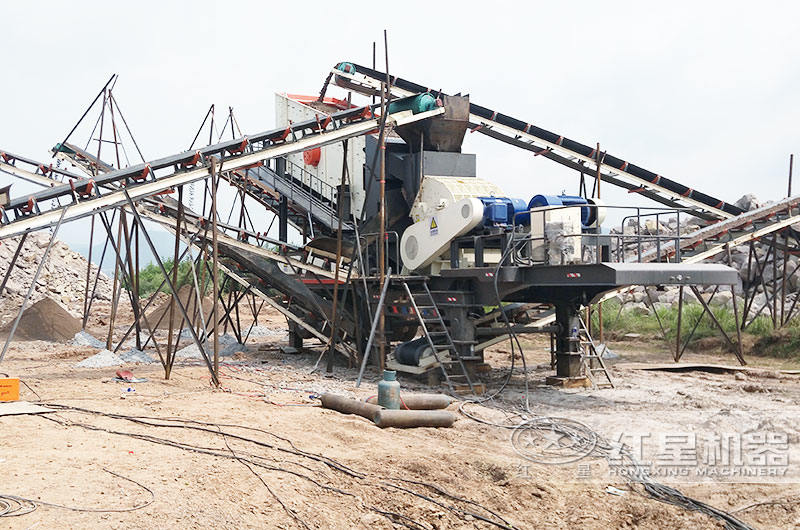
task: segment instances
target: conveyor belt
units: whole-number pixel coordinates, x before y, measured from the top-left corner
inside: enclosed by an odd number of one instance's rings
[[[753,241],[776,232],[791,230],[791,226],[800,222],[800,197],[796,196],[782,200],[742,214],[733,218],[715,223],[691,233],[683,235],[680,240],[681,263],[697,263],[723,252],[728,246],[733,247]],[[675,251],[675,240],[666,238],[659,248],[642,253],[640,261],[649,262],[674,259]],[[638,257],[631,260],[636,262]]]
[[[604,171],[603,180],[618,185],[620,179],[630,181],[633,187],[624,186],[630,191],[639,192],[651,198],[659,196],[659,202],[696,209],[702,217],[704,213],[719,218],[728,218],[741,214],[742,210],[735,206],[606,153],[601,158],[601,171]],[[550,151],[563,156],[568,161],[585,164],[587,173],[596,167],[596,149],[526,122],[470,102],[470,119],[474,130],[512,144],[524,143],[543,152]],[[356,72],[347,72],[334,68],[337,85],[367,94],[373,94],[386,79],[386,74],[370,68],[350,63],[340,63],[340,65],[354,65]],[[393,96],[402,97],[423,92],[430,92],[436,95],[445,93],[397,77],[391,76]]]
[[[220,253],[225,259],[218,264],[218,268],[241,285],[246,288],[296,324],[324,343],[328,343],[329,337],[303,319],[304,315],[299,316],[295,314],[302,306],[305,312],[310,312],[327,323],[330,311],[327,303],[312,293],[305,293],[304,304],[299,303],[301,299],[293,299],[293,303],[288,307],[268,294],[268,286],[276,287],[275,269],[270,269],[269,256],[263,254],[264,249],[255,248],[232,239],[221,232],[217,235],[221,238]],[[170,232],[187,244],[191,243],[198,251],[202,250],[202,242],[194,237],[188,237],[197,234],[196,232],[175,231],[174,219],[162,216],[146,209],[139,209],[142,216],[161,224]],[[352,357],[356,352],[344,341],[335,343],[335,349],[347,357]],[[286,290],[293,293],[299,289],[307,289],[300,281],[293,281]],[[266,259],[253,267],[253,259],[258,260],[259,252]],[[354,324],[346,319],[345,332]],[[252,274],[259,278],[258,283],[249,279]],[[325,306],[329,310],[326,315]],[[321,302],[326,305],[321,308]],[[247,270],[247,274],[240,271]],[[287,293],[278,289],[281,293]],[[247,268],[252,266],[253,270]]]
[[[375,105],[344,110],[331,115],[292,124],[285,128],[280,128],[223,142],[193,151],[186,151],[146,163],[115,170],[94,178],[97,185],[146,178],[161,170],[184,170],[202,165],[205,158],[214,156],[226,164],[224,169],[240,169],[268,158],[272,158],[335,142],[367,132],[378,125],[379,120],[370,113]],[[32,196],[36,203],[71,195],[70,186],[58,186],[52,189],[40,192]],[[424,119],[444,112],[440,110],[404,117],[403,123]],[[11,201],[9,209],[24,206],[30,197],[21,197]],[[93,179],[86,178],[74,183],[79,189]],[[281,149],[292,145],[302,145],[301,149],[291,148]],[[228,160],[238,163],[229,165]],[[265,157],[267,150],[273,151]]]
[[[330,320],[330,303],[312,293],[304,283],[295,277],[285,274],[273,264],[285,264],[295,270],[306,271],[321,278],[334,278],[334,273],[290,256],[280,254],[262,245],[267,244],[280,244],[293,250],[298,250],[293,246],[224,222],[218,222],[218,235],[221,255],[237,263],[237,268],[252,267],[247,272],[258,276],[262,282],[254,283],[246,277],[224,266],[224,270],[238,282],[252,290],[302,327],[324,342],[328,340],[323,334],[293,314],[284,306],[266,295],[265,285],[272,287],[292,298],[296,305],[324,320]],[[62,182],[55,177],[77,179],[82,177],[56,168],[52,168],[34,160],[0,150],[0,170],[43,186],[49,187]],[[161,225],[174,234],[177,202],[169,198],[159,197],[155,199],[148,198],[143,201],[150,207],[139,209],[142,216]],[[207,220],[190,211],[184,211],[185,225],[177,237],[192,236],[196,246],[203,239],[201,235],[209,229]],[[85,153],[80,156],[85,163],[80,165],[91,172],[96,168],[103,174],[114,169],[101,161],[97,165],[95,156]],[[340,272],[339,281],[345,281],[349,275],[344,269]],[[346,319],[344,327],[352,333],[353,322]],[[72,162],[76,153],[62,153],[60,154]],[[343,354],[348,355],[347,348],[339,347]],[[35,174],[37,179],[28,179],[27,174]],[[26,175],[19,175],[16,171],[24,171]],[[29,169],[21,169],[22,164]]]
[[[52,150],[57,158],[66,159],[78,165],[88,175],[93,176],[99,173],[108,173],[114,170],[113,166],[101,160],[98,160],[96,156],[81,148],[69,143],[65,142],[62,144],[57,144]]]
[[[221,172],[221,176],[231,184],[240,188],[253,199],[276,215],[279,213],[280,196],[288,198],[289,222],[300,231],[309,220],[319,228],[328,233],[335,231],[338,225],[338,218],[335,205],[314,195],[312,190],[308,189],[289,173],[282,177],[266,166],[256,166],[242,170]],[[56,145],[53,150],[57,157],[79,166],[90,176],[113,171],[113,167],[89,152],[68,143]],[[350,229],[349,223],[344,222],[344,229]]]
[[[265,160],[300,152],[365,134],[379,127],[380,119],[371,114],[370,107],[353,108],[318,120],[310,120],[248,137],[244,137],[214,145],[195,151],[184,152],[147,163],[113,171],[96,177],[77,180],[24,197],[13,199],[5,210],[15,216],[0,227],[0,239],[55,225],[64,209],[68,209],[63,218],[64,223],[128,203],[126,195],[137,201],[172,188],[206,178],[211,174],[211,159],[217,160],[217,171],[225,171],[256,167]],[[443,114],[444,108],[413,114],[409,111],[395,113],[387,117],[387,124],[398,126]],[[103,187],[114,183],[125,184],[125,188],[98,195],[81,196],[88,188],[96,186]],[[38,209],[48,207],[53,199],[66,199],[69,204],[59,204],[44,211]]]
[[[283,255],[265,246],[250,242],[250,237],[257,243],[263,241],[248,233],[248,239],[231,236],[230,231],[241,235],[243,231],[234,226],[218,222],[218,238],[230,248],[236,248],[268,260],[287,265],[293,269],[310,272],[321,277],[333,279],[335,273],[287,255]],[[148,219],[158,223],[165,227],[174,231],[176,213],[173,208],[156,210],[141,209],[140,213]],[[183,234],[197,237],[201,234],[210,229],[200,218],[195,215],[188,215],[184,212],[188,224],[181,228]],[[344,281],[347,277],[347,270],[341,270],[339,280]],[[358,278],[358,273],[351,273],[351,277]]]
[[[290,219],[295,226],[301,229],[302,225],[301,221],[306,215],[310,216],[310,220],[329,234],[334,233],[338,226],[338,217],[335,205],[317,196],[289,174],[281,176],[267,166],[262,166],[249,169],[245,172],[230,172],[226,177],[232,184],[241,186],[247,194],[274,212],[278,211],[278,202],[273,200],[275,194],[286,197],[289,202],[290,213],[295,211],[295,216],[290,215]],[[344,220],[343,226],[344,231],[352,229],[351,224]]]
[[[52,187],[70,180],[81,179],[81,175],[76,174],[63,170],[58,167],[51,164],[46,164],[0,149],[0,171],[4,172],[30,182],[47,187]]]

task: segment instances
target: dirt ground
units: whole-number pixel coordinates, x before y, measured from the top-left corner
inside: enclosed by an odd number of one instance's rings
[[[310,372],[318,353],[287,355],[276,349],[280,335],[251,339],[248,351],[222,361],[221,389],[214,389],[203,361],[181,361],[167,381],[159,364],[125,366],[148,382],[133,384],[112,381],[116,368],[78,369],[75,364],[98,350],[43,342],[13,342],[0,371],[23,379],[22,399],[52,405],[56,413],[0,417],[0,495],[14,495],[88,510],[77,511],[43,505],[28,515],[0,519],[0,528],[438,528],[720,528],[723,524],[708,516],[654,500],[630,489],[603,459],[590,457],[556,465],[524,459],[512,442],[512,430],[497,426],[534,415],[579,421],[611,440],[633,433],[656,438],[666,435],[738,433],[747,429],[788,435],[784,477],[657,476],[659,480],[759,528],[794,528],[800,525],[798,451],[800,376],[780,372],[778,363],[751,358],[748,372],[648,371],[633,363],[666,362],[668,355],[644,343],[615,343],[614,389],[558,389],[542,384],[550,373],[545,342],[524,342],[529,369],[529,413],[519,409],[526,396],[523,376],[515,375],[502,395],[485,405],[469,404],[462,409],[485,424],[460,414],[458,402],[449,407],[460,415],[453,428],[380,429],[366,419],[322,409],[315,396],[328,391],[363,399],[376,393],[377,371],[368,369],[363,387],[355,389],[356,370],[338,360],[333,373]],[[495,347],[487,359],[494,366],[492,391],[508,371],[509,346]],[[733,364],[733,356],[686,354],[683,363],[711,362]],[[401,378],[405,392],[433,391],[419,382]],[[274,315],[258,322],[285,331],[285,321]],[[126,510],[151,502],[137,511],[97,512],[91,510]],[[102,318],[91,331],[100,337]]]

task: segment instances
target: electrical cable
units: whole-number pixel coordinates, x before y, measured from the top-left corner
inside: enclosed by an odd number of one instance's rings
[[[428,526],[424,526],[420,523],[411,518],[404,515],[393,512],[385,511],[373,506],[368,506],[369,509],[385,517],[395,524],[398,524],[406,528],[413,530],[431,530],[432,527]]]
[[[152,427],[177,428],[182,428],[218,434],[217,430],[205,428],[209,426],[232,427],[262,433],[273,437],[288,444],[291,449],[231,433],[226,433],[227,436],[270,449],[311,459],[324,464],[331,468],[356,478],[364,478],[364,475],[326,456],[301,450],[296,447],[291,440],[266,430],[257,428],[233,424],[205,422],[182,418],[162,418],[143,416],[133,416],[108,413],[48,402],[45,406],[66,411],[72,411],[111,418],[124,420],[141,425]],[[184,425],[177,424],[155,423],[148,420],[184,423]]]
[[[128,421],[147,427],[177,428],[195,430],[221,436],[227,447],[227,437],[270,449],[313,460],[343,474],[351,480],[364,481],[363,486],[384,489],[388,486],[446,509],[461,520],[469,520],[468,516],[502,528],[512,528],[505,520],[490,509],[476,502],[449,494],[442,488],[434,484],[406,479],[395,479],[359,472],[333,459],[296,448],[291,440],[263,429],[237,424],[222,424],[182,418],[156,418],[115,414],[57,404],[48,404],[46,406],[68,412],[76,412],[108,418]],[[356,494],[322,483],[310,476],[256,460],[252,455],[232,454],[229,446],[228,451],[205,448],[187,443],[140,433],[120,431],[94,425],[39,416],[61,425],[78,427],[93,431],[105,432],[171,447],[191,452],[246,462],[250,465],[277,472],[287,473],[311,482],[318,487],[344,496],[360,498]],[[488,516],[439,500],[405,487],[374,481],[378,479],[383,481],[394,480],[429,488],[438,494],[451,500],[477,507],[489,514]],[[363,504],[363,508],[387,517],[392,523],[416,530],[431,530],[427,526],[405,515],[385,510],[375,506]],[[285,442],[291,449],[233,433],[221,427],[233,428],[262,433]],[[307,468],[300,463],[280,457],[280,461]]]
[[[4,495],[0,495],[0,517],[14,517],[28,514],[36,510],[37,506],[34,502],[11,496]]]
[[[20,379],[20,383],[21,383],[36,396],[39,401],[43,400],[42,399],[40,395],[26,382],[24,380]]]
[[[283,501],[273,490],[260,474],[254,470],[250,464],[246,460],[239,457],[230,446],[224,433],[220,427],[219,431],[226,447],[234,458],[248,469],[252,474],[256,476],[265,487],[270,494],[281,506],[289,516],[308,530],[310,530],[310,528],[306,522],[298,516],[296,512],[287,506]]]
[[[502,517],[502,516],[480,504],[465,498],[453,495],[437,485],[421,481],[417,481],[409,479],[395,478],[394,480],[422,486],[432,489],[437,493],[445,497],[461,502],[475,506],[484,510],[501,521],[505,524],[510,526],[512,524]]]
[[[33,512],[39,506],[44,506],[79,512],[102,513],[120,513],[136,511],[151,505],[155,499],[155,495],[152,489],[132,479],[107,469],[103,468],[104,471],[114,476],[135,484],[150,494],[150,499],[142,504],[127,508],[86,508],[69,506],[32,499],[14,495],[0,494],[0,517],[12,517],[24,515]]]
[[[567,424],[555,418],[546,418],[534,415],[530,407],[528,371],[524,351],[503,307],[498,285],[499,270],[515,247],[512,233],[512,242],[506,249],[498,263],[493,276],[493,287],[499,310],[511,341],[511,368],[505,380],[497,391],[485,398],[464,400],[459,406],[459,412],[468,418],[480,423],[506,429],[516,429],[526,424],[530,427],[549,430],[567,437],[575,448],[587,455],[594,454],[604,458],[610,462],[619,455],[629,463],[625,466],[634,472],[624,474],[632,489],[639,485],[649,497],[659,501],[706,514],[723,522],[728,530],[751,530],[751,527],[731,514],[685,495],[678,490],[654,481],[625,445],[617,447],[586,426],[582,433],[573,423]],[[525,389],[524,413],[533,417],[516,425],[508,424],[500,424],[477,418],[472,414],[466,412],[464,408],[467,403],[482,404],[494,399],[507,387],[512,377],[515,363],[515,344],[519,351],[523,369]],[[535,417],[537,424],[527,423]],[[591,450],[585,453],[587,446]]]
[[[482,403],[492,400],[503,392],[510,382],[515,368],[515,342],[519,350],[523,368],[525,388],[525,407],[528,411],[530,407],[529,398],[529,388],[527,366],[523,350],[516,334],[513,330],[507,315],[503,308],[502,301],[499,292],[498,282],[499,272],[502,265],[508,257],[513,248],[513,238],[512,243],[506,248],[495,269],[493,276],[493,287],[498,306],[498,310],[503,318],[506,327],[511,341],[511,365],[508,374],[505,379],[497,390],[490,394],[481,398],[473,397],[466,400],[471,402]],[[459,399],[464,399],[460,396],[453,396]]]
[[[214,449],[203,447],[154,436],[122,431],[117,431],[88,424],[56,420],[42,416],[43,418],[54,422],[64,426],[74,426],[83,428],[87,430],[104,432],[128,437],[148,442],[180,449],[186,451],[229,459],[238,459],[227,452],[221,452]],[[349,496],[353,495],[340,489],[320,483],[320,482],[304,474],[276,466],[269,465],[262,462],[257,462],[251,459],[246,459],[249,463],[267,470],[286,473],[308,481],[321,488],[336,493]],[[229,433],[224,434],[231,436]]]
[[[499,523],[479,514],[450,505],[448,505],[442,502],[420,493],[398,485],[387,482],[383,482],[383,485],[402,491],[442,507],[451,511],[456,511],[492,525],[505,530],[515,530],[507,522]]]
[[[800,503],[800,498],[797,496],[792,496],[782,499],[753,503],[737,509],[732,511],[733,514],[744,512],[757,507],[764,506],[780,505],[781,506],[790,506]]]

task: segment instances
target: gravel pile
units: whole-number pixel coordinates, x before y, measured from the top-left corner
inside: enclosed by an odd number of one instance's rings
[[[169,313],[172,297],[168,296],[156,307],[146,313],[147,321],[158,329],[164,330],[169,329],[170,325]],[[193,287],[189,285],[185,285],[178,290],[178,298],[184,306],[188,314],[192,316],[198,313],[197,300]],[[206,322],[210,319],[213,306],[213,302],[211,297],[207,296],[203,298],[201,306]],[[173,309],[172,316],[172,326],[174,330],[183,324],[183,316],[176,303]]]
[[[76,367],[85,368],[101,368],[121,365],[125,363],[122,358],[107,349],[104,349],[96,354],[83,360],[76,364]]]
[[[86,368],[101,368],[131,364],[149,364],[154,362],[154,359],[142,351],[133,348],[125,352],[116,353],[104,348],[97,353],[77,363],[75,367]]]
[[[80,254],[71,250],[65,243],[56,240],[36,284],[31,301],[34,303],[45,298],[51,298],[64,306],[72,315],[77,317],[82,315],[87,264],[87,260]],[[27,292],[50,239],[49,232],[39,232],[28,235],[0,301],[0,312],[14,312],[20,307],[22,299]],[[20,238],[4,239],[0,244],[0,277],[4,275],[12,259]],[[112,280],[101,272],[94,299],[105,301],[111,300]],[[97,272],[97,267],[92,265],[92,280]]]
[[[72,315],[61,305],[50,297],[44,297],[26,308],[20,319],[14,334],[14,340],[40,340],[52,342],[64,342],[72,339],[81,328],[81,321]],[[10,332],[16,317],[16,312],[0,329],[4,332]]]
[[[247,346],[244,345],[238,342],[234,336],[229,334],[224,334],[219,337],[220,348],[220,355],[224,357],[228,357],[233,355],[238,352],[247,351]],[[176,358],[202,359],[202,356],[196,344],[190,344],[176,352]],[[209,340],[208,345],[209,353],[212,349],[211,340]]]
[[[131,349],[127,351],[120,354],[120,358],[126,363],[132,363],[147,364],[155,362],[154,359],[144,352],[135,348],[131,348]]]
[[[88,346],[94,348],[102,349],[105,347],[105,343],[96,338],[87,332],[83,330],[75,334],[75,335],[71,342],[72,345],[81,346]]]
[[[243,335],[247,334],[249,329],[249,338],[264,337],[269,337],[286,336],[288,331],[284,328],[272,328],[265,326],[258,325],[253,327],[250,329],[246,326],[244,326],[242,330]]]

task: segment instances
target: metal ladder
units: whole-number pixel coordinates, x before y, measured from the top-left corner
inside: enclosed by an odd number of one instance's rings
[[[412,306],[421,326],[423,334],[432,350],[433,355],[440,366],[445,379],[451,393],[457,393],[454,384],[467,385],[471,393],[475,394],[475,389],[464,364],[455,346],[428,287],[426,278],[413,282],[419,286],[413,290],[409,285],[409,281],[402,281]],[[460,373],[454,372],[454,369],[459,369]]]
[[[582,317],[579,317],[580,325],[579,335],[581,352],[581,359],[586,374],[595,389],[604,386],[614,388],[615,386],[606,366],[602,356],[602,352],[599,352],[590,334]],[[604,376],[605,381],[601,380]],[[605,352],[605,345],[603,349]]]

